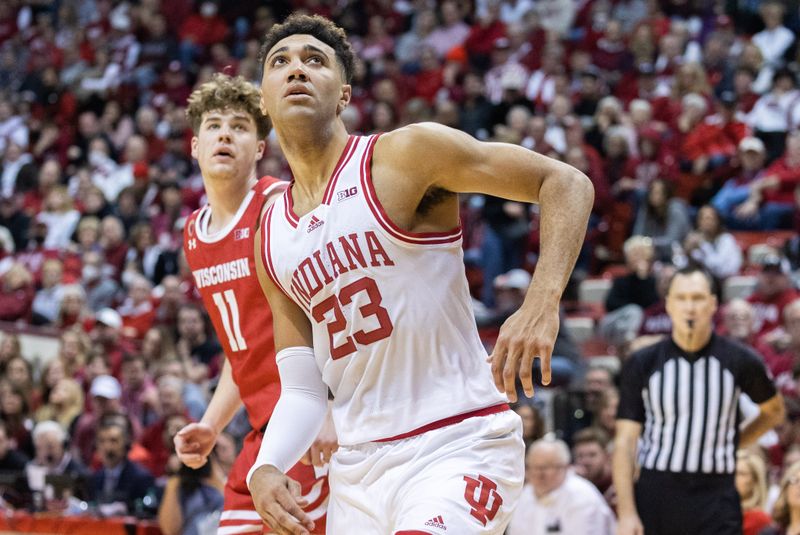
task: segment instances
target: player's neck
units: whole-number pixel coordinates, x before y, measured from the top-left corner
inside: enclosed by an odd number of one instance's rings
[[[322,193],[325,189],[330,176],[334,169],[347,143],[349,136],[342,122],[337,119],[326,128],[304,129],[288,129],[283,132],[278,132],[278,138],[285,157],[291,169],[295,182],[293,189],[293,197],[296,201],[300,199],[313,199]]]
[[[225,227],[237,213],[247,194],[257,182],[255,168],[246,181],[238,180],[206,178],[204,182],[206,193],[211,210],[211,217],[209,222],[208,231],[212,233]]]

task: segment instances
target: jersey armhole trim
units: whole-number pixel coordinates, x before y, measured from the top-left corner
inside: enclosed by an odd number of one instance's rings
[[[273,202],[264,215],[261,225],[262,234],[260,242],[261,248],[261,260],[265,268],[267,274],[275,286],[282,291],[287,298],[299,304],[308,312],[310,308],[310,301],[303,299],[293,288],[293,292],[297,297],[293,298],[287,290],[281,283],[277,275],[272,259],[270,234],[271,222],[275,206]]]
[[[418,245],[429,245],[453,243],[461,239],[462,233],[460,225],[449,231],[443,232],[430,232],[418,233],[406,231],[397,226],[387,215],[375,192],[371,175],[371,165],[374,148],[380,133],[371,137],[362,157],[361,168],[361,181],[368,207],[380,225],[390,236],[407,243]]]

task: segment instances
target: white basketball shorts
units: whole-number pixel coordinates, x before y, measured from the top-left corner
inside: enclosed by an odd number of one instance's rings
[[[333,535],[363,534],[376,535],[441,535],[502,534],[510,519],[524,484],[524,446],[521,436],[521,420],[512,410],[506,410],[492,415],[468,418],[457,423],[391,442],[372,442],[351,447],[340,447],[333,457],[329,469],[330,499],[328,508],[327,533]]]

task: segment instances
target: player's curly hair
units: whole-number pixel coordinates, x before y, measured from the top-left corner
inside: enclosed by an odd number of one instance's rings
[[[212,111],[233,110],[245,112],[252,117],[256,125],[259,139],[265,139],[271,130],[271,122],[262,112],[260,106],[261,95],[258,88],[241,76],[232,77],[221,73],[217,73],[212,76],[212,79],[194,90],[188,99],[188,106],[186,110],[186,115],[195,134],[199,132],[203,114]]]
[[[333,48],[343,73],[345,82],[349,84],[352,80],[355,62],[355,55],[344,30],[328,19],[318,15],[311,16],[297,13],[289,16],[283,23],[274,25],[266,34],[259,55],[259,63],[262,67],[268,53],[278,42],[291,35],[304,34],[310,35]]]

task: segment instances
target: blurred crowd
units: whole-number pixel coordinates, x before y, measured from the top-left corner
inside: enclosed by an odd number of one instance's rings
[[[569,163],[587,174],[595,185],[596,199],[584,247],[565,299],[564,318],[587,315],[598,322],[587,343],[563,328],[554,359],[555,387],[542,389],[535,402],[519,404],[529,443],[549,433],[566,442],[539,444],[540,455],[565,470],[531,471],[530,484],[555,489],[583,475],[613,504],[608,449],[614,433],[616,362],[671,329],[663,302],[666,282],[677,266],[704,265],[723,286],[744,274],[758,284],[723,304],[717,330],[758,348],[790,404],[789,419],[777,433],[762,441],[762,454],[741,459],[755,472],[741,489],[752,508],[768,511],[776,499],[776,523],[800,516],[800,495],[786,497],[780,474],[800,455],[800,305],[796,284],[800,258],[800,150],[799,7],[794,1],[604,0],[308,0],[215,2],[211,0],[4,0],[0,6],[0,321],[6,322],[0,345],[0,477],[7,505],[150,516],[180,488],[218,490],[247,426],[245,418],[234,422],[202,475],[182,470],[171,445],[175,431],[203,414],[224,358],[181,253],[183,222],[204,200],[201,177],[188,149],[192,134],[184,113],[190,90],[220,71],[260,82],[259,41],[269,27],[295,9],[330,17],[347,30],[358,56],[352,103],[342,114],[350,132],[367,134],[421,121],[441,122],[482,139],[514,143]],[[537,207],[490,197],[462,196],[465,263],[481,333],[490,348],[497,326],[520,305],[539,251]],[[30,330],[59,338],[57,354],[24,355],[18,333]],[[257,172],[290,179],[289,171],[273,138]],[[580,302],[582,281],[613,279],[600,307]],[[72,483],[58,481],[53,474],[72,474]],[[2,473],[25,473],[24,484]],[[69,487],[68,500],[51,489]],[[754,256],[753,243],[770,246]],[[752,497],[762,483],[772,490]]]

